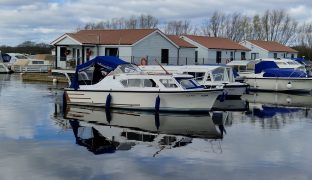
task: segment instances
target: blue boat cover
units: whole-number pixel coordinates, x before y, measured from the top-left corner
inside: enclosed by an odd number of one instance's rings
[[[302,78],[307,77],[307,74],[302,71],[291,69],[272,68],[270,69],[265,69],[264,72],[263,77],[297,77],[297,78],[301,77]]]
[[[273,61],[262,61],[258,63],[255,65],[255,73],[257,74],[262,72],[263,70],[271,68],[279,68],[275,62]]]
[[[295,59],[291,59],[298,62],[303,65],[305,65],[305,59],[303,58],[293,58]]]
[[[98,56],[93,59],[87,62],[77,66],[74,78],[72,79],[70,88],[74,88],[75,90],[79,89],[79,85],[78,81],[79,81],[78,77],[78,73],[96,65],[98,65],[108,70],[109,71],[111,71],[117,68],[117,66],[121,65],[122,64],[130,64],[127,62],[122,60],[117,57],[111,56]]]

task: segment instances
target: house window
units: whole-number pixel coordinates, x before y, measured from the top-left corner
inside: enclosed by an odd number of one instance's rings
[[[284,52],[283,57],[286,58],[286,53],[285,54]]]
[[[113,56],[118,57],[119,55],[119,53],[118,48],[105,48],[105,56]]]
[[[273,56],[274,59],[277,59],[277,53],[274,53]]]
[[[241,52],[241,60],[246,60],[246,52]]]
[[[169,62],[169,49],[161,49],[161,63],[168,64]]]
[[[230,60],[233,61],[234,59],[234,52],[231,51],[230,54]]]
[[[251,60],[255,60],[257,57],[257,53],[251,53]]]
[[[198,62],[198,51],[195,51],[195,64],[199,63]]]

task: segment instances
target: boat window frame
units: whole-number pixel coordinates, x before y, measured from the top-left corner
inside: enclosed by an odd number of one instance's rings
[[[166,88],[178,88],[179,87],[178,83],[179,84],[175,79],[171,78],[162,78],[164,79],[159,79],[159,82]],[[173,85],[176,87],[171,87],[166,85],[162,82],[164,80],[175,82],[170,85]]]
[[[158,88],[159,86],[156,82],[156,81],[150,78],[128,78],[128,79],[124,79],[120,80],[121,85],[126,88]],[[138,84],[139,82],[138,86],[129,86],[129,80],[131,81],[133,80],[137,80],[139,81]],[[152,86],[145,86],[147,80],[149,80],[150,83],[151,81]],[[126,84],[124,83],[126,80]]]

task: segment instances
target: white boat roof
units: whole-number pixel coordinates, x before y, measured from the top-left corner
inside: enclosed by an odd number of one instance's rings
[[[250,63],[255,61],[247,60],[235,60],[233,61],[232,61],[226,64],[228,66],[246,66]]]
[[[184,70],[201,71],[211,71],[213,70],[221,67],[226,68],[225,66],[213,65],[186,65],[176,66],[172,66],[168,65],[170,66],[163,66],[165,70],[171,71],[178,70]],[[162,70],[162,68],[160,66],[156,65],[150,65],[146,66],[139,66],[140,69],[145,70]]]

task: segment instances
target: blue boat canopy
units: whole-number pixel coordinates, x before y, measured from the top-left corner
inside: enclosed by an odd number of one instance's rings
[[[117,57],[111,56],[98,56],[93,59],[87,62],[77,66],[76,69],[75,75],[72,80],[70,88],[74,88],[75,90],[79,89],[79,72],[89,69],[90,67],[94,67],[93,78],[94,79],[99,75],[101,74],[99,70],[104,69],[109,72],[112,71],[117,68],[117,66],[124,64],[130,64],[127,62],[122,60]]]
[[[307,77],[307,74],[302,71],[291,69],[272,68],[270,69],[265,69],[264,72],[263,77]]]
[[[111,71],[115,69],[118,65],[125,64],[130,64],[127,62],[122,60],[117,57],[111,56],[98,56],[93,59],[83,64],[77,66],[76,69],[76,73],[77,71],[79,72],[87,69],[94,66],[96,64],[97,64]]]
[[[273,61],[262,61],[256,64],[255,65],[255,73],[257,74],[263,72],[263,70],[268,69],[275,68],[279,68],[275,62]]]

